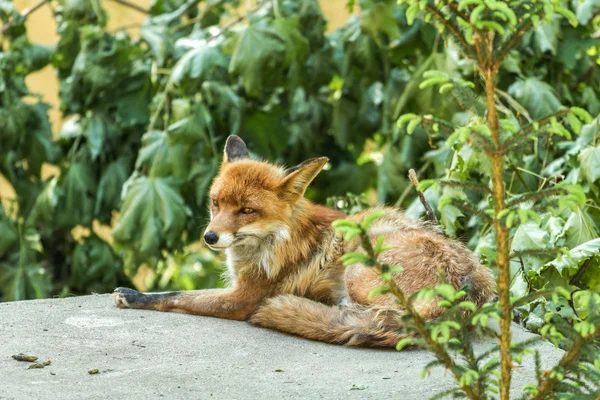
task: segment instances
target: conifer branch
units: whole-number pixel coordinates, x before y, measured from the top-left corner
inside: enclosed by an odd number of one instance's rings
[[[451,203],[452,205],[469,213],[476,215],[482,219],[484,221],[489,224],[493,224],[493,219],[483,212],[477,209],[468,203],[464,202],[452,201]]]
[[[447,28],[454,38],[458,41],[459,45],[463,48],[465,52],[469,53],[469,45],[465,38],[462,36],[457,27],[454,26],[450,21],[446,19],[442,13],[433,6],[427,3],[426,9],[441,23]]]
[[[596,329],[596,332],[585,338],[579,335],[578,334],[570,349],[567,350],[555,368],[561,370],[569,370],[571,366],[579,360],[582,348],[588,343],[592,342],[596,338],[600,337],[600,329]],[[546,399],[549,394],[552,393],[553,389],[559,381],[557,374],[542,374],[542,380],[538,382],[538,389],[536,394],[532,398],[532,400],[541,400]]]
[[[437,181],[441,186],[456,187],[460,187],[466,189],[470,189],[475,190],[487,195],[491,193],[490,189],[484,185],[476,182],[470,181],[464,181],[449,179],[441,180]]]
[[[526,32],[530,29],[534,22],[530,16],[522,21],[516,29],[515,33],[509,38],[504,43],[499,51],[499,55],[494,61],[494,70],[497,70],[504,59],[522,36]],[[543,8],[538,10],[533,14],[542,15],[543,13]]]
[[[520,258],[524,256],[543,255],[555,255],[559,253],[560,253],[560,249],[555,248],[552,248],[548,249],[528,249],[517,251],[512,252],[510,255],[511,258]]]
[[[396,283],[393,278],[386,281],[391,292],[405,309],[407,313],[413,321],[416,329],[428,345],[447,369],[453,374],[458,383],[460,380],[459,367],[455,361],[450,355],[443,345],[434,340],[423,319],[416,310],[410,300]],[[378,259],[370,239],[364,230],[361,235],[361,245],[370,259],[375,260],[375,267],[381,274],[384,268]],[[479,399],[479,393],[474,392],[472,388],[468,386],[464,386],[460,389],[466,394],[468,398],[475,400]]]
[[[447,121],[429,116],[423,116],[422,119],[422,123],[427,124],[432,126],[437,123],[440,129],[443,130],[448,133],[453,133],[456,128],[454,125]]]
[[[495,152],[495,146],[490,138],[478,132],[472,131],[471,130],[470,137],[473,140],[472,145],[474,146],[488,155],[490,155]]]
[[[526,125],[522,129],[505,141],[502,146],[502,150],[505,151],[511,147],[515,145],[521,140],[529,134],[535,129],[535,124],[537,123],[539,128],[549,124],[553,118],[556,118],[567,115],[569,111],[568,109],[563,109],[538,120]]]
[[[551,188],[547,189],[543,189],[537,192],[533,192],[524,194],[514,198],[510,200],[506,203],[507,208],[512,208],[519,204],[524,202],[531,201],[539,199],[544,199],[548,197],[567,193],[566,192],[566,189],[560,188]]]

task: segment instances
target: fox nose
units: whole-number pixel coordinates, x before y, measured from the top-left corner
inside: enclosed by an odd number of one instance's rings
[[[205,233],[204,238],[205,242],[210,245],[212,245],[218,242],[219,238],[219,237],[216,233],[212,231],[209,231]]]

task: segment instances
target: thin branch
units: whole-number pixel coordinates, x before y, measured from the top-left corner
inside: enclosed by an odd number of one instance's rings
[[[580,287],[582,283],[581,279],[585,273],[592,261],[593,257],[590,257],[584,262],[577,272],[570,281],[569,284],[572,285]]]
[[[451,202],[451,204],[456,207],[478,216],[487,223],[491,225],[494,223],[493,219],[491,218],[486,214],[478,210],[467,202],[462,202],[455,201]]]
[[[37,3],[30,7],[25,9],[20,13],[21,17],[25,19],[31,14],[40,8],[46,3],[50,0],[39,0]],[[2,33],[3,34],[15,24],[14,20],[11,21],[3,25],[0,29],[0,33]]]
[[[416,329],[423,337],[423,338],[444,365],[453,375],[458,383],[461,377],[457,369],[457,364],[444,347],[434,339],[432,337],[426,326],[426,322],[420,315],[414,307],[411,301],[406,296],[400,287],[396,283],[394,279],[386,281],[389,286],[391,292],[399,301],[413,321]],[[361,243],[368,256],[376,261],[375,268],[381,273],[383,269],[381,264],[378,259],[372,244],[368,236],[363,232],[361,239]],[[460,389],[471,399],[478,399],[479,397],[470,386],[464,386]]]
[[[408,174],[409,178],[415,187],[420,200],[426,210],[426,214],[429,220],[435,223],[439,222],[438,221],[429,203],[425,197],[423,192],[418,189],[419,182],[416,173],[414,169],[410,169]]]
[[[445,131],[448,133],[453,133],[455,129],[454,125],[446,121],[442,120],[435,119],[431,117],[427,116],[423,116],[422,118],[422,122],[433,126],[433,125],[437,123],[440,129]]]
[[[596,332],[586,338],[578,335],[571,347],[563,356],[560,360],[556,368],[562,370],[568,370],[570,366],[578,360],[583,346],[588,342],[592,342],[592,340],[600,335],[600,330],[596,330]],[[548,394],[552,392],[554,387],[559,381],[556,374],[547,374],[542,381],[538,383],[538,391],[532,398],[532,400],[539,400],[546,399]]]
[[[434,7],[428,4],[426,6],[427,11],[429,12],[439,20],[452,34],[459,42],[467,52],[469,48],[469,45],[465,39],[455,27],[445,18],[443,14]]]
[[[518,251],[513,252],[510,254],[510,258],[517,259],[515,258],[520,258],[524,256],[541,255],[555,255],[561,252],[559,251],[561,250],[554,248],[550,248],[552,249],[529,249]]]
[[[132,3],[126,0],[110,0],[112,1],[119,4],[145,14],[149,14],[149,11],[142,7]]]
[[[537,122],[538,128],[543,126],[551,122],[552,118],[557,118],[568,114],[569,109],[563,109],[545,117],[540,120],[536,121],[525,126],[518,132],[505,141],[502,147],[502,152],[518,143],[522,139],[534,130],[534,123]]]
[[[551,188],[549,189],[544,189],[534,193],[527,193],[523,195],[514,198],[508,201],[506,205],[507,208],[511,208],[521,203],[538,199],[542,199],[546,198],[550,196],[554,196],[566,193],[566,190],[562,188]]]
[[[494,67],[496,71],[508,53],[527,30],[532,26],[533,22],[531,16],[521,23],[517,30],[503,46],[500,50],[500,55],[493,61]],[[543,9],[540,9],[535,13],[539,15],[543,13]]]

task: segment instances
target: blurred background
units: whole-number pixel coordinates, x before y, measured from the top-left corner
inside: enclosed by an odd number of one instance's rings
[[[0,94],[0,299],[6,301],[111,291],[117,285],[129,285],[141,290],[181,290],[219,286],[222,256],[209,251],[198,241],[207,222],[206,191],[218,169],[224,139],[232,133],[242,136],[255,156],[291,166],[311,157],[328,155],[330,162],[306,195],[350,214],[376,202],[400,205],[414,218],[424,213],[406,173],[411,167],[423,178],[447,178],[480,181],[487,162],[467,147],[451,147],[417,127],[410,136],[395,123],[404,113],[431,114],[461,125],[476,111],[464,106],[468,102],[432,88],[418,90],[424,70],[438,69],[457,79],[474,79],[478,95],[482,91],[471,61],[463,58],[453,43],[444,43],[434,26],[419,20],[409,25],[402,6],[390,0],[263,0],[126,0],[17,0],[0,4],[3,27]],[[576,28],[559,18],[541,24],[525,36],[503,64],[498,84],[500,109],[520,124],[548,115],[562,106],[580,106],[596,117],[600,111],[599,58],[600,2],[588,0],[564,3],[579,19]],[[548,180],[567,179],[585,186],[588,205],[555,218],[553,237],[538,238],[546,230],[536,225],[513,233],[529,238],[528,246],[563,245],[573,248],[598,236],[600,163],[593,155],[598,147],[597,120],[583,127],[582,134],[560,144],[546,138],[523,150],[523,159],[506,164],[511,195],[544,185]],[[495,250],[490,225],[443,200],[454,188],[425,191],[448,235],[462,239],[493,269]],[[547,263],[554,257],[534,256],[523,261],[535,280],[515,279],[516,284],[540,287],[569,279]],[[587,287],[600,287],[600,264],[596,258],[584,280]],[[20,15],[32,6],[37,8],[24,18]],[[478,193],[465,194],[477,200]]]

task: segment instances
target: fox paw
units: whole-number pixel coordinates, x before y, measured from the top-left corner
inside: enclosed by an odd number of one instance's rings
[[[116,306],[120,308],[130,308],[135,306],[136,304],[143,303],[144,294],[132,289],[120,287],[114,290],[113,294],[113,298]]]

